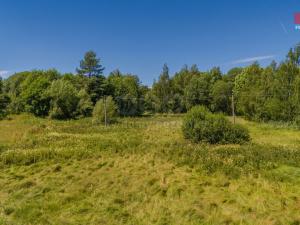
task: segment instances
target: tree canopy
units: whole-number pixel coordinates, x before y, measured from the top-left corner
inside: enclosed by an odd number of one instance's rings
[[[157,113],[183,113],[194,106],[202,105],[214,112],[231,113],[231,97],[234,96],[237,114],[252,120],[269,121],[292,121],[299,120],[300,108],[300,44],[288,51],[286,59],[282,62],[273,62],[268,66],[264,68],[257,63],[244,67],[234,67],[224,74],[217,66],[207,71],[200,71],[195,64],[190,67],[186,65],[172,76],[167,65],[163,66],[162,71],[157,80],[149,87],[141,84],[138,76],[116,70],[112,72],[107,76],[103,75],[104,67],[94,51],[87,52],[82,60],[76,74],[62,74],[55,70],[36,70],[17,73],[4,80],[0,80],[0,114],[28,112],[38,116],[62,119],[90,116],[96,103],[110,95],[117,108],[117,113],[122,116],[134,116],[141,115],[146,112]]]

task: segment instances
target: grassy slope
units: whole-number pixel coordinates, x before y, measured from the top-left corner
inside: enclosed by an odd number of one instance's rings
[[[120,123],[107,128],[92,125],[90,119],[62,122],[34,118],[24,115],[0,122],[0,224],[154,224],[300,224],[300,133],[294,130],[238,120],[250,129],[253,143],[242,146],[221,146],[197,145],[183,139],[180,129],[181,118],[176,116],[165,117],[124,119]]]

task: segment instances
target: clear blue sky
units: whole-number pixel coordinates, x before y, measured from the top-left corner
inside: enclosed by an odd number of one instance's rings
[[[163,64],[167,63],[172,73],[178,70],[185,64],[197,64],[200,70],[207,70],[213,66],[220,66],[223,71],[227,71],[230,67],[247,65],[256,58],[264,66],[273,59],[282,60],[290,47],[300,41],[300,31],[295,31],[293,17],[295,12],[300,12],[300,0],[248,0],[130,0],[1,0],[0,11],[0,75],[5,76],[11,73],[26,70],[56,68],[62,72],[74,72],[85,51],[92,49],[97,52],[106,68],[105,75],[118,67],[121,71],[139,75],[143,83],[150,84],[160,73]]]

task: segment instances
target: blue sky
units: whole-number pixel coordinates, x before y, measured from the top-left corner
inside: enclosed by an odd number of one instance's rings
[[[117,68],[123,72],[137,74],[144,84],[151,84],[154,78],[157,78],[164,63],[169,65],[171,73],[177,71],[185,64],[197,64],[200,70],[206,71],[213,66],[220,66],[223,71],[227,71],[230,67],[247,65],[257,59],[262,65],[266,65],[273,59],[278,61],[283,60],[289,48],[300,41],[300,31],[295,31],[293,17],[295,12],[300,12],[300,2],[296,0],[275,1],[271,0],[253,0],[249,1],[233,0],[89,0],[0,0],[0,74],[5,77],[12,73],[25,70],[57,68],[60,72],[74,72],[85,52],[92,49],[97,52],[106,68],[105,75]]]

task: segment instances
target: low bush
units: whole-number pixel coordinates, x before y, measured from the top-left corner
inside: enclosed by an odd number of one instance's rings
[[[62,80],[56,80],[54,81],[53,81],[48,92],[49,97],[50,95],[51,101],[51,105],[49,114],[50,118],[55,119],[70,119],[75,117],[76,113],[76,111],[79,100],[78,96],[76,94],[76,90],[72,83],[68,81]]]
[[[105,121],[105,104],[106,106],[106,118],[108,123],[114,122],[116,118],[117,114],[117,106],[112,97],[110,96],[105,99],[107,100],[101,99],[96,103],[96,104],[93,111],[93,122],[96,123],[101,123]]]
[[[7,107],[9,104],[10,100],[8,96],[1,94],[0,95],[0,120],[6,117],[8,113]]]
[[[184,119],[182,128],[185,138],[190,139],[195,142],[207,142],[212,144],[221,143],[221,144],[228,143],[238,144],[246,142],[250,140],[250,138],[248,130],[240,125],[235,125],[230,122],[224,115],[220,114],[215,114],[211,113],[208,109],[203,106],[196,106],[191,109],[186,115]]]
[[[82,117],[88,117],[92,115],[93,109],[93,104],[91,100],[89,95],[88,94],[85,89],[81,89],[79,93],[78,94],[79,100],[77,108],[77,114],[78,114]]]

